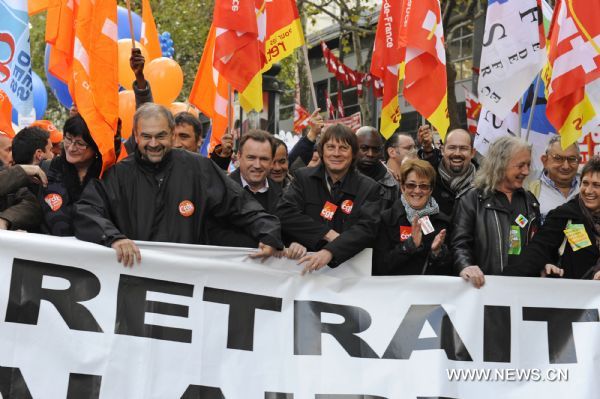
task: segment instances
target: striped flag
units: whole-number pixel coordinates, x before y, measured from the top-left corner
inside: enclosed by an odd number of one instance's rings
[[[379,17],[373,51],[371,67],[371,74],[380,79],[383,83],[383,95],[380,128],[381,134],[386,138],[390,138],[399,126],[401,115],[398,100],[398,94],[399,74],[400,66],[404,59],[404,52],[400,46],[399,41],[399,29],[401,18],[401,1],[387,0],[383,0],[381,11]]]
[[[329,119],[335,119],[335,108],[331,100],[331,98],[329,92],[327,92],[325,93],[326,99],[326,103],[329,116]]]
[[[475,134],[477,133],[477,127],[482,107],[476,95],[475,95],[465,88],[465,103],[467,122],[468,129],[470,133]]]
[[[72,79],[69,83],[69,88],[74,101],[77,105],[79,112],[83,117],[102,156],[104,170],[115,162],[114,136],[117,127],[118,113],[117,44],[117,7],[116,0],[105,0],[101,2],[93,0],[79,0],[76,14],[75,35],[73,49]]]
[[[600,2],[585,0],[562,0],[557,4],[549,34],[548,49],[548,62],[542,74],[547,90],[547,99],[546,112],[548,119],[560,134],[563,148],[575,143],[581,135],[598,130],[599,120],[597,113],[600,108]]]
[[[337,112],[338,118],[343,118],[345,117],[344,113],[343,96],[343,92],[342,90],[338,88],[337,99]]]
[[[447,102],[447,83],[445,49],[440,6],[438,0],[421,0],[415,2],[406,1],[403,5],[403,14],[400,38],[400,44],[406,49],[405,64],[405,78],[403,95],[409,103],[435,127],[443,141],[449,126],[449,120]]]

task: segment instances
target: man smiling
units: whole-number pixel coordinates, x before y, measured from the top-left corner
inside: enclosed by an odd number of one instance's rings
[[[210,219],[224,222],[243,229],[259,242],[259,251],[250,257],[268,257],[277,249],[283,248],[280,236],[280,225],[275,217],[266,213],[258,203],[249,198],[249,194],[229,178],[210,160],[188,151],[172,148],[172,134],[175,123],[169,110],[163,106],[151,103],[139,107],[134,116],[134,132],[137,144],[136,151],[110,169],[100,181],[93,181],[88,184],[80,200],[76,205],[75,234],[77,238],[112,247],[117,253],[118,260],[128,267],[141,260],[140,251],[132,240],[157,241],[196,244],[207,243],[206,229]]]
[[[365,248],[370,246],[376,234],[380,215],[381,203],[378,184],[372,179],[357,172],[354,165],[359,150],[356,135],[346,126],[338,124],[329,127],[322,135],[318,145],[318,150],[323,163],[316,167],[309,167],[298,170],[295,179],[283,195],[277,207],[276,214],[281,220],[283,233],[288,238],[296,241],[314,253],[300,259],[299,264],[304,266],[304,272],[316,271],[325,266],[336,267]]]

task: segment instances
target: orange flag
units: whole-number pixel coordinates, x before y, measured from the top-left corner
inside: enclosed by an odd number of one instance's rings
[[[421,0],[417,2],[406,2],[403,7],[404,21],[401,28],[400,43],[406,50],[405,65],[405,78],[403,95],[409,103],[435,127],[443,141],[449,126],[449,119],[447,105],[447,81],[444,37],[439,0]]]
[[[162,52],[158,36],[158,32],[156,26],[149,0],[142,0],[142,22],[141,37],[140,41],[145,47],[147,49],[150,60],[157,58],[162,57]]]
[[[216,33],[216,29],[214,25],[210,29],[204,48],[199,66],[189,98],[189,102],[194,105],[204,113],[207,117],[211,119],[212,125],[211,141],[210,145],[209,152],[219,143],[228,126],[228,83],[217,70],[213,67],[213,59],[215,47]]]
[[[389,138],[399,126],[401,115],[398,100],[398,88],[400,77],[400,70],[404,57],[404,53],[399,44],[399,30],[401,18],[402,2],[399,0],[384,0],[382,6],[377,27],[371,66],[371,74],[382,80],[384,82],[380,129],[381,133],[384,137]]]
[[[10,138],[14,137],[15,132],[14,132],[11,121],[12,121],[12,105],[7,95],[4,91],[0,90],[0,132],[5,132]]]
[[[46,21],[46,31],[45,38],[46,42],[52,45],[50,53],[48,70],[56,77],[66,83],[69,82],[72,71],[74,33],[76,6],[77,2],[70,0],[49,0]]]
[[[117,5],[116,0],[79,0],[76,19],[73,60],[73,74],[69,86],[70,91],[79,112],[85,120],[102,156],[104,170],[115,162],[114,135],[117,126],[118,114],[117,42]]]
[[[28,14],[31,16],[41,12],[47,9],[49,5],[49,0],[28,0]]]

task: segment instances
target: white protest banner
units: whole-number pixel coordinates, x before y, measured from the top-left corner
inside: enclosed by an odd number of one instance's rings
[[[480,64],[480,74],[478,82],[478,91],[479,99],[482,105],[500,118],[504,119],[539,72],[547,60],[540,8],[537,0],[489,0],[488,4]]]
[[[142,247],[142,264],[128,269],[116,263],[114,250],[74,240],[11,232],[0,232],[0,394],[5,398],[123,398],[332,399],[421,398],[600,398],[597,374],[600,359],[599,282],[550,279],[488,277],[484,288],[477,290],[458,277],[338,277],[335,269],[301,276],[295,262],[272,259],[263,264],[246,258],[247,250],[155,244]]]

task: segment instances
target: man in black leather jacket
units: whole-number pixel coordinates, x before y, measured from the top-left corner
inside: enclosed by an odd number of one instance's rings
[[[451,244],[454,257],[454,265],[459,275],[479,289],[484,283],[486,274],[501,274],[504,268],[515,263],[521,253],[523,247],[527,245],[539,227],[540,222],[539,205],[533,194],[523,189],[523,184],[529,173],[531,158],[530,145],[514,137],[507,136],[499,139],[491,146],[483,164],[475,178],[474,187],[461,195],[456,204],[453,217],[454,229],[452,233]]]

